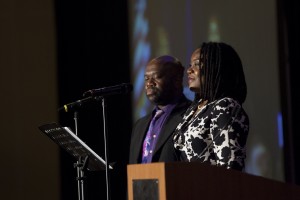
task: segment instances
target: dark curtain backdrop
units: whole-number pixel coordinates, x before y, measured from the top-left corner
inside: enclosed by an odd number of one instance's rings
[[[280,70],[282,97],[283,101],[288,101],[283,103],[283,112],[285,120],[284,124],[285,128],[285,156],[286,178],[287,182],[295,183],[300,185],[300,147],[299,143],[300,139],[299,128],[298,124],[300,119],[299,115],[300,105],[299,85],[300,81],[298,72],[300,63],[299,57],[300,53],[299,44],[300,46],[300,18],[299,9],[300,11],[299,1],[295,0],[277,0],[278,4],[278,25],[279,47]]]
[[[130,82],[129,49],[127,15],[127,6],[126,1],[86,1],[58,0],[56,4],[58,51],[59,102],[61,106],[83,98],[82,94],[89,89],[111,86]],[[118,95],[105,97],[107,117],[106,116],[107,132],[107,142],[108,158],[109,162],[115,162],[114,169],[110,173],[110,181],[111,195],[112,199],[125,199],[127,187],[126,166],[128,158],[130,133],[132,121],[131,116],[131,94]],[[100,156],[105,159],[105,149],[103,123],[102,102],[95,102],[83,105],[78,112],[78,134],[80,138]],[[76,170],[73,166],[75,160],[62,150],[61,157],[62,200],[72,200],[77,199],[77,190]],[[105,171],[91,172],[87,170],[84,184],[86,188],[84,192],[87,200],[98,199],[106,199],[106,180]],[[70,126],[75,132],[74,112],[60,112],[60,123],[64,126]]]
[[[300,92],[299,88],[300,82],[299,76],[300,56],[300,10],[299,1],[295,0],[291,0],[286,2],[286,8],[288,32],[288,41],[290,64],[291,84],[292,102],[292,106],[293,126],[293,146],[295,147],[293,156],[294,164],[296,171],[295,175],[296,183],[300,185],[300,144],[299,146],[300,138],[299,124],[300,120],[299,114],[300,108]]]
[[[82,94],[87,90],[100,87],[111,86],[130,81],[130,62],[128,34],[128,17],[126,1],[86,1],[56,0],[57,40],[58,52],[59,102],[61,106],[82,98]],[[289,77],[286,85],[282,86],[282,91],[283,98],[290,94],[287,102],[283,102],[285,115],[289,121],[285,123],[285,129],[288,134],[284,137],[287,143],[285,155],[288,182],[300,183],[300,147],[298,143],[300,136],[297,125],[299,121],[298,113],[300,100],[298,87],[299,81],[297,70],[299,65],[299,34],[299,4],[297,0],[278,0],[279,26],[279,45],[280,49],[279,56],[281,60],[280,71],[286,75],[280,78]],[[112,199],[126,199],[126,166],[128,158],[130,132],[132,123],[131,102],[131,94],[106,97],[107,107],[108,141],[107,145],[110,162],[116,162],[115,168],[111,173],[110,192]],[[93,102],[84,106],[79,111],[78,128],[79,136],[99,155],[104,159],[103,119],[101,102]],[[62,151],[61,156],[61,162],[62,200],[77,199],[77,190],[76,171],[72,164],[76,161]],[[88,200],[106,198],[106,186],[105,171],[98,172],[87,172],[86,187],[85,193]],[[73,111],[69,113],[60,113],[60,123],[65,126],[69,126],[74,129]]]

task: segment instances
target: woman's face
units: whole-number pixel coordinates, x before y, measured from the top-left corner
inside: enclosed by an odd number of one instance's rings
[[[188,77],[188,81],[189,89],[194,92],[199,93],[200,89],[200,47],[193,52],[193,53],[191,57],[189,68],[187,70]]]

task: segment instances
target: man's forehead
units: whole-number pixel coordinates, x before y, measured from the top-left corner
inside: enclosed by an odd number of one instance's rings
[[[160,73],[170,69],[170,66],[168,65],[157,63],[155,64],[151,64],[147,65],[146,69],[146,73],[147,71],[151,72],[149,71],[153,72]]]
[[[148,75],[159,74],[163,73],[163,70],[159,70],[155,68],[147,68],[146,72],[145,70],[145,75]]]

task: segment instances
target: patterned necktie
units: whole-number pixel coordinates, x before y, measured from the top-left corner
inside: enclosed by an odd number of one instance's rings
[[[153,146],[153,142],[157,135],[158,134],[153,132],[153,128],[155,124],[155,123],[160,116],[164,113],[162,110],[157,110],[155,114],[150,123],[148,131],[144,141],[143,146],[142,163],[147,163],[151,162],[152,156],[152,152],[154,147]],[[151,160],[150,158],[151,156]]]

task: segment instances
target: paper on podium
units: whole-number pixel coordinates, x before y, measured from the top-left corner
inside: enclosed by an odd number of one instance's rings
[[[71,129],[67,127],[63,127],[54,122],[54,123],[45,124],[38,127],[38,128],[57,144],[62,148],[64,149],[74,157],[78,160],[78,159],[82,158],[83,159],[87,157],[88,155],[87,165],[87,169],[91,171],[105,170],[106,168],[106,162],[99,156],[87,145],[78,137],[73,133]],[[109,168],[112,169],[112,168],[109,164]]]

